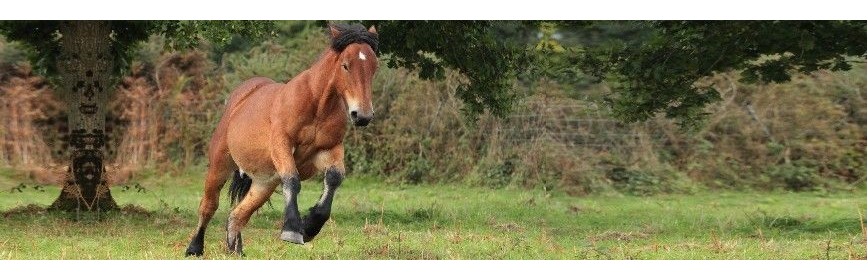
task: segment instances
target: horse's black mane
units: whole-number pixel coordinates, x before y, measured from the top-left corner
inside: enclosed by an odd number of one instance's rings
[[[374,33],[370,33],[362,24],[333,24],[332,26],[339,31],[339,35],[332,39],[331,46],[332,49],[338,52],[342,52],[347,46],[353,43],[364,43],[369,45],[375,53],[379,53],[378,48],[378,35]]]

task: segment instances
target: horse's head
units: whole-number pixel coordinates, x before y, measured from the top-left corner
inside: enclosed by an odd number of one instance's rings
[[[377,45],[377,30],[372,26],[366,30],[362,25],[338,26],[332,25],[330,29],[332,40],[332,47],[338,54],[336,72],[336,88],[346,103],[349,115],[355,126],[365,126],[373,119],[372,94],[372,81],[378,67],[378,60],[376,55]]]

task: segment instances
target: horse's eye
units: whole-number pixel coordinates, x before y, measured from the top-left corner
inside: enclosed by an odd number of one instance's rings
[[[344,70],[348,71],[349,69],[348,70],[348,65],[347,63],[343,63],[342,66]]]

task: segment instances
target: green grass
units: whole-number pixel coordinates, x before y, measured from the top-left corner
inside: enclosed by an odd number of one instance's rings
[[[255,214],[243,232],[246,259],[866,259],[865,219],[866,191],[824,193],[746,192],[705,192],[689,195],[571,197],[557,192],[547,193],[540,190],[501,189],[456,185],[396,185],[369,178],[349,178],[338,191],[332,217],[314,241],[302,246],[278,240],[283,196],[277,194]],[[137,205],[120,212],[94,214],[46,213],[38,207],[24,207],[31,204],[46,206],[58,195],[58,187],[28,187],[12,190],[17,184],[10,174],[0,172],[0,259],[182,259],[191,232],[194,228],[203,172],[199,170],[176,175],[152,176],[136,181],[145,189],[114,187],[111,192],[120,205]],[[206,236],[205,259],[238,259],[224,252],[226,205],[225,188],[221,205]],[[304,212],[316,200],[321,189],[319,182],[304,182],[300,203]]]

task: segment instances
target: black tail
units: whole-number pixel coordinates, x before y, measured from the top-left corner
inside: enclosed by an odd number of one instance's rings
[[[242,174],[237,170],[233,173],[233,177],[228,192],[230,201],[230,205],[234,205],[241,201],[244,197],[249,191],[252,184],[252,179],[245,174]]]

